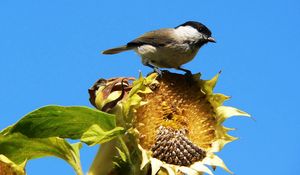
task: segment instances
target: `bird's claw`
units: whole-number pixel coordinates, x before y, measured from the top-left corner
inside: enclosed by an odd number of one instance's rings
[[[154,72],[158,73],[161,78],[162,76],[162,71],[157,67],[152,68],[154,69]]]
[[[193,86],[192,85],[194,81],[193,75],[191,71],[186,69],[180,68],[178,69],[181,70],[185,72],[184,76],[186,77],[186,80],[189,85],[189,86]]]
[[[190,77],[192,77],[192,72],[188,70],[184,71],[187,72],[183,75]]]

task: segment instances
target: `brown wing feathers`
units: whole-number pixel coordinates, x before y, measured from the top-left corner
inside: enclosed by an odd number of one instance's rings
[[[106,50],[101,53],[106,54],[116,54],[125,51],[134,49],[136,47],[147,44],[150,45],[157,47],[163,47],[175,41],[174,40],[171,36],[170,33],[174,29],[161,29],[159,30],[153,31],[146,33],[135,39],[123,46],[118,47]]]

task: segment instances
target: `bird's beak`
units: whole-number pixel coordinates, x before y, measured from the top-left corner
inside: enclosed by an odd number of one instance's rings
[[[206,39],[210,42],[216,43],[216,41],[213,37],[209,37]]]

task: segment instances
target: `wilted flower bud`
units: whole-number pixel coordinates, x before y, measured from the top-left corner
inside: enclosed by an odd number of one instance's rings
[[[130,77],[130,78],[121,77],[119,78],[113,78],[106,80],[102,78],[100,79],[89,89],[90,99],[91,104],[100,110],[106,112],[115,107],[117,103],[123,99],[130,89],[129,84],[129,80],[133,80],[135,79]]]

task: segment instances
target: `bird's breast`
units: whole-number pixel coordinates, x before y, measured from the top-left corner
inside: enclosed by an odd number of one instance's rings
[[[143,45],[139,47],[135,50],[142,58],[144,62],[149,62],[149,63],[159,67],[166,68],[177,68],[186,63],[192,60],[195,56],[199,49],[200,48],[194,48],[189,45],[190,44],[184,43],[186,44],[175,44],[177,45],[172,44],[162,47],[155,47],[151,45]]]

